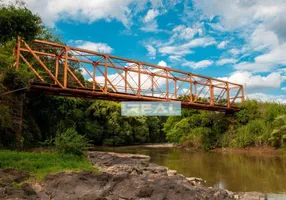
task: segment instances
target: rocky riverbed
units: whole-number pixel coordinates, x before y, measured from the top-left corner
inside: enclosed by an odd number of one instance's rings
[[[71,199],[99,200],[108,199],[118,199],[123,200],[140,199],[144,200],[171,199],[177,200],[190,199],[211,199],[215,200],[226,199],[260,200],[267,199],[265,195],[257,192],[241,193],[235,193],[222,189],[209,188],[204,186],[204,180],[193,177],[185,177],[173,170],[149,162],[151,158],[143,155],[127,154],[120,154],[104,152],[89,152],[88,156],[92,163],[101,170],[101,173],[85,172],[75,173],[77,172],[64,172],[47,176],[45,182],[41,183],[26,183],[15,186],[18,183],[22,183],[30,177],[28,173],[13,169],[0,169],[0,199],[52,199],[56,200]]]

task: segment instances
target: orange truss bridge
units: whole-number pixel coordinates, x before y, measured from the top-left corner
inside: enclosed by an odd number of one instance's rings
[[[46,41],[36,40],[28,44],[19,37],[15,50],[16,61],[15,66],[16,70],[23,67],[28,67],[33,73],[35,77],[30,87],[31,91],[45,94],[72,97],[76,97],[117,101],[181,101],[183,108],[190,108],[223,112],[234,112],[239,110],[236,104],[244,102],[244,90],[242,85],[192,73],[157,65],[101,53],[84,49],[72,47]]]

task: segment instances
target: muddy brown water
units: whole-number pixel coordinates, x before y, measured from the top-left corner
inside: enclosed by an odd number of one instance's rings
[[[210,187],[223,188],[236,192],[237,191],[257,191],[269,194],[270,199],[286,199],[286,155],[280,155],[273,156],[267,155],[249,155],[233,153],[203,152],[194,152],[177,148],[157,148],[136,146],[134,147],[117,147],[113,148],[105,147],[98,147],[94,150],[103,151],[110,151],[120,153],[131,153],[149,155],[151,158],[151,162],[164,166],[177,171],[187,177],[200,177],[207,181],[206,185]]]

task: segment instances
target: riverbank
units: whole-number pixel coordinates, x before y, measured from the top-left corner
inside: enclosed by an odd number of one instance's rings
[[[257,155],[286,155],[286,150],[278,149],[275,148],[270,146],[258,146],[256,147],[236,148],[226,147],[222,148],[218,148],[211,150],[210,151],[210,152],[227,153],[236,153],[240,154]],[[135,145],[125,146],[122,148],[126,148],[130,147],[134,148],[138,147],[155,148],[179,148],[196,152],[200,152],[204,151],[204,150],[196,148],[193,148],[178,144],[168,143],[159,143],[157,144],[149,144]],[[117,147],[115,148],[119,148],[121,147]]]
[[[212,152],[227,153],[248,154],[246,155],[264,155],[271,156],[282,155],[286,155],[286,151],[285,150],[277,149],[273,147],[267,146],[263,146],[261,147],[256,147],[238,148],[228,148],[230,147],[224,148],[219,148],[212,150]]]
[[[88,158],[95,167],[100,169],[101,173],[96,173],[88,171],[81,172],[67,171],[48,175],[43,182],[29,182],[30,173],[14,169],[0,169],[0,198],[17,199],[105,199],[197,199],[260,199],[258,200],[266,199],[265,195],[260,193],[235,193],[222,189],[209,188],[204,186],[204,180],[193,177],[186,177],[166,167],[150,163],[150,156],[131,154],[122,154],[106,152],[88,152]]]

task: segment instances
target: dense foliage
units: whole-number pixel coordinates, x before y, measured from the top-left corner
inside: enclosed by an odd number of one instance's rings
[[[23,38],[27,41],[33,40],[40,32],[41,30],[41,20],[39,16],[34,14],[23,5],[23,3],[19,2],[15,5],[11,5],[7,6],[1,5],[0,10],[0,43],[4,44],[9,41],[18,37],[16,36],[20,36]]]
[[[202,111],[185,111],[182,117],[169,117],[167,121],[164,125],[164,131],[166,132],[167,140],[171,142],[179,143],[194,148],[202,148],[207,150],[210,149],[222,147],[241,147],[243,148],[253,146],[263,146],[270,145],[280,149],[286,146],[286,105],[275,103],[265,103],[252,100],[249,100],[242,106],[242,110],[238,112],[233,116],[228,116],[221,113]]]
[[[81,135],[83,135],[94,145],[120,145],[137,144],[149,142],[163,142],[165,138],[164,133],[162,129],[164,118],[160,117],[125,117],[121,116],[121,110],[120,103],[104,101],[99,100],[95,101],[80,99],[45,96],[29,96],[28,101],[25,108],[27,124],[28,126],[23,133],[27,139],[25,141],[25,145],[30,146],[38,143],[36,141],[44,141],[55,137],[57,132],[64,132],[69,128],[74,127],[75,131]]]

